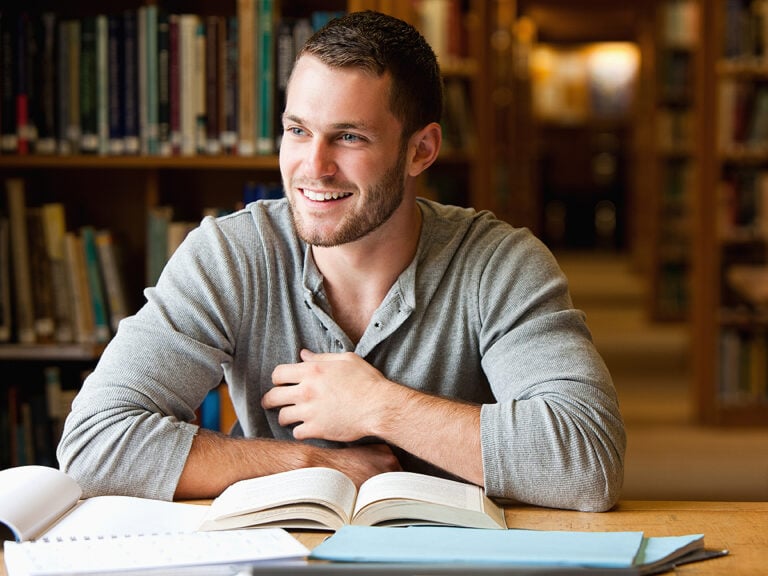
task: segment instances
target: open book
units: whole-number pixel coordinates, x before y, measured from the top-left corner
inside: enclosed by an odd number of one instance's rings
[[[200,532],[198,528],[209,506],[122,496],[102,496],[81,500],[81,489],[73,479],[57,469],[41,466],[21,466],[0,471],[0,541],[4,540],[4,558],[8,576],[96,573],[150,569],[164,571],[168,569],[236,565],[247,563],[303,562],[309,551],[286,531],[278,529],[256,530],[236,530],[225,533]]]
[[[503,509],[488,498],[481,487],[456,481],[408,472],[389,472],[372,477],[357,490],[353,482],[346,475],[334,469],[317,467],[294,470],[269,476],[240,481],[227,488],[211,505],[201,525],[201,530],[220,530],[258,526],[275,526],[290,528],[335,530],[347,524],[389,526],[422,525],[444,525],[477,528],[506,529]]]

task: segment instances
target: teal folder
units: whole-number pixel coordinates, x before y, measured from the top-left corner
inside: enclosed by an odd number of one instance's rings
[[[540,566],[560,566],[606,568],[628,568],[665,561],[703,547],[703,536],[699,534],[670,538],[645,538],[643,532],[588,532],[521,530],[483,530],[451,527],[419,526],[400,528],[357,526],[344,526],[312,551],[311,558],[345,562],[364,562],[453,563]]]

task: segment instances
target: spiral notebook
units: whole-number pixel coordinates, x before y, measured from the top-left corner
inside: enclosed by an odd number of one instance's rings
[[[82,500],[80,487],[62,471],[40,466],[24,466],[0,471],[0,536],[8,539],[4,545],[4,557],[8,576],[40,576],[44,575],[124,573],[149,570],[164,575],[177,568],[185,575],[198,566],[200,574],[226,574],[239,572],[238,564],[303,562],[309,551],[292,536],[282,529],[236,530],[214,533],[197,531],[208,506],[121,496],[103,496]]]
[[[63,538],[21,542],[7,541],[3,549],[8,576],[32,576],[78,574],[115,574],[140,571],[151,571],[166,574],[173,570],[186,574],[197,569],[199,574],[237,574],[244,565],[293,562],[304,563],[308,550],[288,533],[280,529],[263,529],[220,532],[202,532],[175,534],[154,534],[77,539]]]

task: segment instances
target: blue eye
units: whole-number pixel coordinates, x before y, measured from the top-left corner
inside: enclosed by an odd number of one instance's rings
[[[284,129],[284,132],[292,134],[296,136],[301,136],[306,135],[306,133],[302,128],[296,127],[289,127]]]

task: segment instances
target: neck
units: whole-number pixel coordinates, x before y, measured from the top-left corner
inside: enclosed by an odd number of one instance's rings
[[[403,212],[394,214],[392,219],[366,237],[345,245],[333,247],[312,247],[315,262],[323,276],[324,288],[332,308],[334,318],[355,343],[366,329],[371,317],[401,273],[407,268],[415,256],[419,241],[422,221],[421,211],[414,201],[407,206],[402,206]]]

